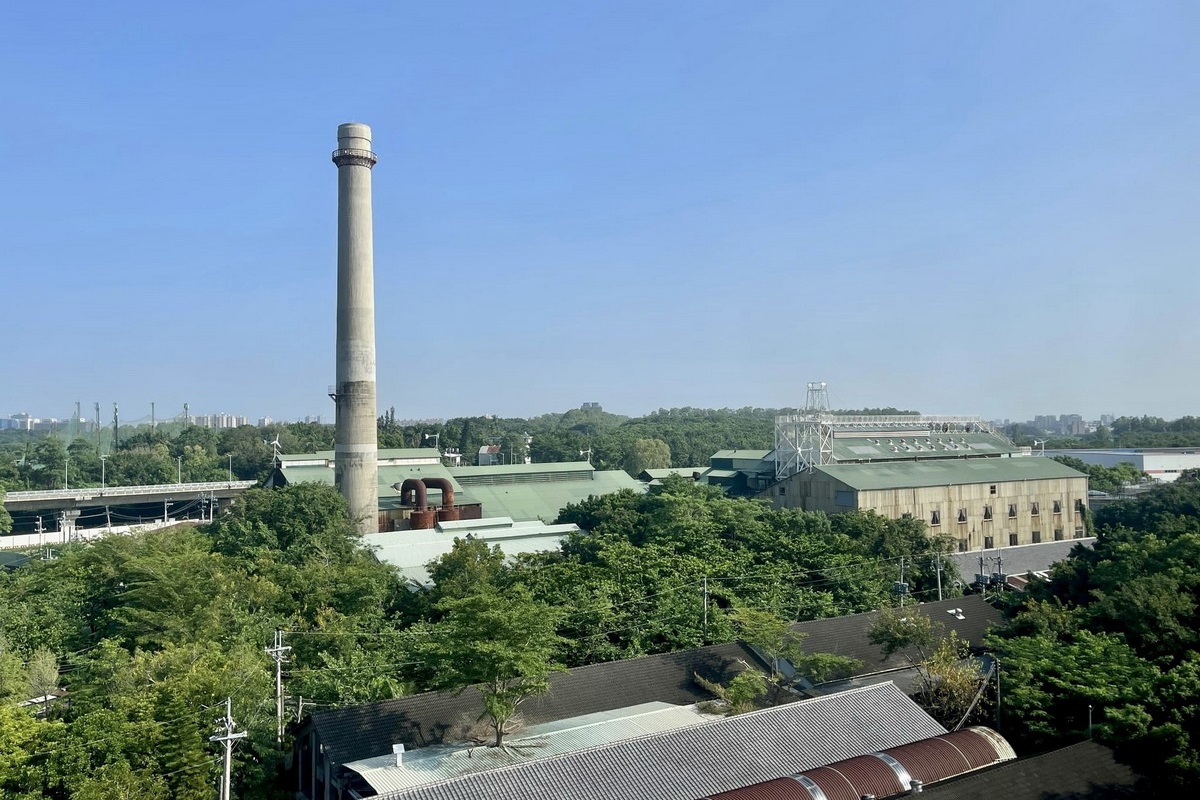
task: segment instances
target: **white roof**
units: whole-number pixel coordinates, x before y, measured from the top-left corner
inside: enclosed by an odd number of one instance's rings
[[[344,765],[359,774],[379,793],[408,789],[476,772],[490,770],[645,735],[679,729],[719,718],[698,711],[695,706],[681,706],[660,702],[652,702],[620,709],[590,714],[531,727],[517,734],[506,737],[504,749],[465,743],[424,747],[404,754],[401,766],[397,768],[394,755],[377,756]]]
[[[538,520],[516,522],[507,517],[476,520],[449,521],[438,523],[436,528],[366,534],[363,538],[365,544],[375,549],[376,557],[381,561],[397,566],[409,580],[424,585],[430,582],[426,564],[451,551],[455,539],[473,538],[498,546],[505,555],[510,557],[523,553],[558,550],[563,539],[580,528],[574,524],[548,525]]]

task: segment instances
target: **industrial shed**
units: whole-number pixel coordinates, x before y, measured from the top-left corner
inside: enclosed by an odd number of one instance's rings
[[[380,795],[391,800],[606,800],[696,800],[864,754],[873,753],[946,733],[945,729],[893,685],[888,683],[770,708],[677,729],[467,775],[434,784]]]
[[[1085,537],[1084,511],[1087,506],[1087,476],[1053,460],[1039,457],[993,457],[989,458],[895,461],[814,466],[811,471],[796,473],[769,490],[769,498],[778,506],[835,513],[867,509],[891,518],[911,517],[925,521],[931,533],[945,534],[956,540],[961,552]]]
[[[454,504],[463,520],[508,516],[517,522],[537,520],[552,524],[564,506],[589,498],[627,489],[641,493],[645,491],[645,485],[621,470],[598,470],[588,462],[575,462],[479,466],[445,467],[439,450],[431,448],[381,449],[378,456],[379,531],[409,530],[412,507],[402,505],[400,493],[392,487],[409,479],[446,481],[454,492]],[[332,485],[334,481],[334,452],[325,451],[309,454],[285,454],[279,456],[280,467],[271,477],[277,483],[316,482]]]

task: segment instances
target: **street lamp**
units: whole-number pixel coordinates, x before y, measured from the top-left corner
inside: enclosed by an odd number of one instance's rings
[[[228,454],[229,464],[229,471],[228,475],[229,475],[228,479],[230,484],[233,482],[232,465],[232,454]]]
[[[69,462],[69,454],[65,456],[64,465],[64,490],[69,488],[68,474]]]
[[[439,446],[440,433],[425,433],[422,438],[426,441],[433,437],[435,443],[434,446],[437,450]]]
[[[177,484],[182,484],[181,476],[182,478],[182,455],[177,457]]]
[[[101,490],[103,494],[106,486],[105,465],[107,455],[100,455],[99,458],[101,462],[102,477],[102,481]]]

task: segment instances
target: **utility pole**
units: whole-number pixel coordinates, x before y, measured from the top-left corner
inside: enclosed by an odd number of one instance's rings
[[[900,607],[903,608],[907,588],[905,584],[904,577],[905,561],[904,557],[900,557],[899,561],[900,575],[900,579],[897,585],[897,589],[899,593],[900,601]]]
[[[95,424],[96,436],[97,452],[101,452],[101,429],[100,406],[100,402],[94,402]]]
[[[119,445],[119,414],[118,405],[115,401],[113,404],[113,425],[114,429],[113,434],[113,449],[115,450]]]
[[[942,587],[942,577],[940,559],[941,554],[940,551],[936,554],[935,560],[935,564],[937,580],[937,585],[938,599],[940,602],[943,598]]]
[[[703,579],[703,633],[706,638],[707,636],[708,612],[709,599],[708,580],[706,575]]]
[[[284,700],[282,676],[282,665],[289,660],[285,654],[293,648],[283,645],[283,631],[276,628],[273,647],[264,649],[269,654],[275,662],[276,668],[276,674],[275,678],[276,686],[277,734],[277,745],[282,747],[284,728]]]
[[[155,402],[152,401],[150,405],[151,405],[151,419],[152,431],[156,430],[156,421],[155,406]]]
[[[209,737],[210,741],[222,742],[225,748],[222,781],[218,800],[232,800],[231,791],[232,748],[235,740],[246,738],[249,734],[245,731],[235,732],[236,725],[231,714],[231,698],[227,698],[225,718],[218,723],[217,733]]]

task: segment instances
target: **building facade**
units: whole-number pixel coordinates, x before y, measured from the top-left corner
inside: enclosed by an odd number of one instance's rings
[[[891,518],[911,517],[924,520],[931,533],[950,536],[962,551],[1083,538],[1086,534],[1087,476],[1050,459],[1033,457],[995,457],[986,459],[830,465],[794,475],[763,493],[774,505],[830,513],[867,509]]]

